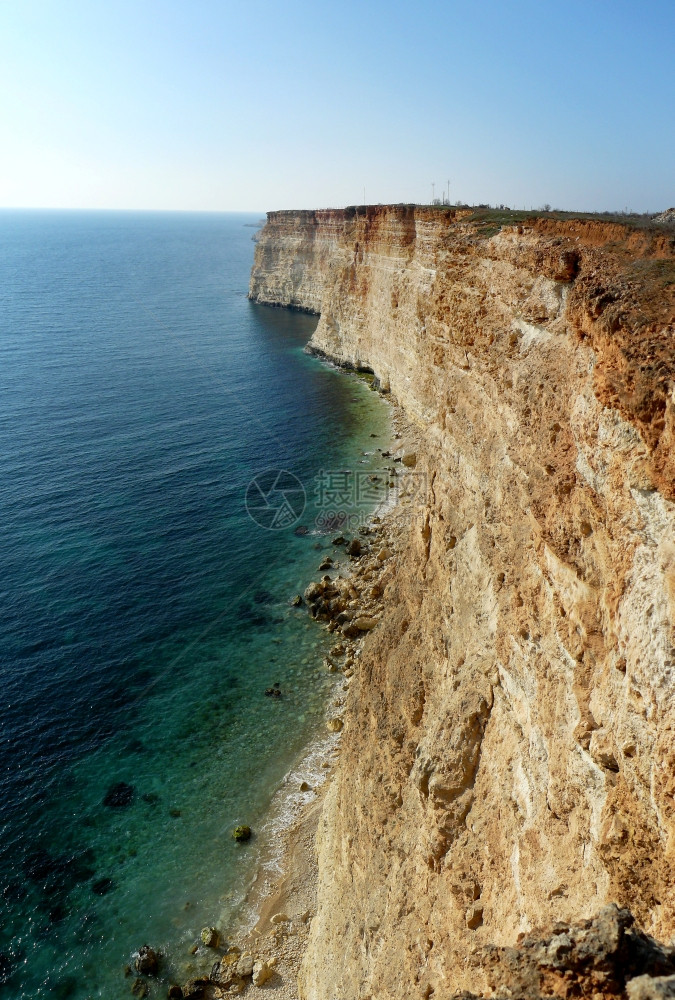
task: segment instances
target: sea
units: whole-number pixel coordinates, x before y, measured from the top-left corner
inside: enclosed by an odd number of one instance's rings
[[[377,498],[355,489],[379,468],[390,430],[390,409],[365,379],[339,371],[303,352],[317,317],[253,304],[246,297],[260,215],[108,212],[1,211],[0,218],[0,993],[15,1000],[118,999],[131,994],[133,954],[146,943],[162,952],[161,977],[149,983],[151,998],[211,966],[215,955],[194,947],[204,926],[216,926],[226,938],[240,919],[249,883],[279,835],[280,797],[290,797],[294,807],[309,797],[288,774],[302,775],[304,755],[321,739],[336,680],[322,662],[334,639],[292,601],[317,574],[346,513],[352,534],[372,513]],[[231,831],[243,823],[254,831],[248,843],[235,843]]]

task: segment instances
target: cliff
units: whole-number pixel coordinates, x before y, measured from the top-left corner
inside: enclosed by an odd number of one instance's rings
[[[326,799],[318,834],[319,898],[301,979],[302,996],[309,998],[449,997],[457,990],[488,993],[503,983],[491,957],[530,934],[592,917],[608,902],[629,908],[646,933],[667,941],[675,935],[675,450],[675,243],[672,232],[582,219],[527,218],[507,224],[466,212],[395,206],[328,211],[270,213],[256,250],[250,298],[321,313],[311,349],[342,363],[370,369],[419,429],[418,467],[427,491],[386,583],[384,617],[367,639],[348,694],[341,762]],[[592,995],[584,988],[557,988],[559,995]]]

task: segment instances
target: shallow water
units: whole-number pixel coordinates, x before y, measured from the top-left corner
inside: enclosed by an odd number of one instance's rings
[[[303,354],[314,318],[253,305],[245,298],[253,252],[251,216],[1,212],[0,217],[0,708],[0,884],[3,888],[0,975],[7,997],[118,997],[130,990],[121,970],[145,940],[166,952],[165,976],[182,979],[199,963],[188,953],[202,926],[234,915],[249,877],[257,846],[234,844],[230,829],[242,821],[258,829],[283,775],[321,725],[330,677],[320,665],[330,638],[289,600],[306,586],[335,532],[320,533],[316,519],[337,503],[365,518],[369,501],[326,491],[347,468],[365,474],[381,465],[374,447],[388,439],[389,409],[367,385]],[[307,507],[285,528],[265,531],[248,515],[245,500],[251,479],[268,469],[292,471],[307,492]],[[122,782],[133,788],[127,805],[104,805],[109,788]],[[284,697],[266,698],[263,691],[277,682]]]

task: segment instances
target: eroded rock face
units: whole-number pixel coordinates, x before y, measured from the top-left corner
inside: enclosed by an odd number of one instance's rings
[[[623,997],[627,993],[630,1000],[649,999],[673,995],[667,992],[675,982],[675,950],[663,947],[634,927],[634,921],[630,911],[611,905],[602,909],[595,918],[571,925],[560,923],[555,925],[551,934],[543,939],[533,935],[523,937],[515,947],[486,947],[481,957],[490,985],[490,994],[500,997],[514,996],[536,1000],[548,997]],[[467,1000],[474,994],[463,993]]]
[[[251,296],[321,311],[312,348],[339,361],[370,369],[421,429],[415,468],[425,495],[385,591],[382,623],[367,639],[347,700],[341,761],[326,800],[319,836],[320,887],[301,984],[304,997],[447,997],[460,988],[477,994],[492,989],[485,948],[509,948],[531,930],[589,918],[608,901],[629,907],[648,933],[667,941],[675,934],[673,847],[675,792],[675,530],[674,409],[675,257],[671,235],[592,223],[540,220],[484,234],[466,216],[423,209],[384,207],[323,213],[272,213],[256,250]]]

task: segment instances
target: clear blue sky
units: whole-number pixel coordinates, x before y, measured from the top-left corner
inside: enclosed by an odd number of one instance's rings
[[[622,209],[653,211],[675,204],[675,3],[671,0],[449,0],[437,3],[277,0],[0,0],[0,206],[253,210],[347,205],[378,202],[427,201],[442,194],[449,178],[451,200],[587,210]]]

